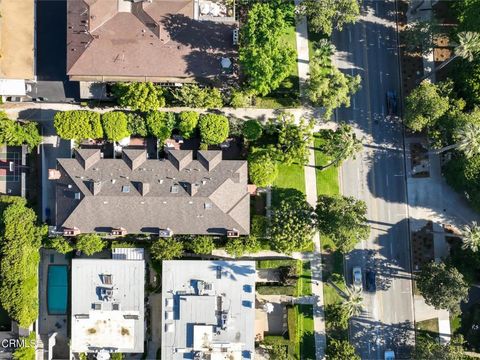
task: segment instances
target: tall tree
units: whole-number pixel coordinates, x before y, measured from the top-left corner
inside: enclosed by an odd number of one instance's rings
[[[330,338],[327,343],[326,355],[328,360],[361,360],[360,356],[356,353],[355,348],[352,344],[350,344],[348,340],[338,340],[334,338]]]
[[[427,127],[433,126],[440,117],[445,114],[449,107],[449,98],[443,95],[437,85],[425,80],[406,97],[405,104],[405,125],[414,131],[420,131]]]
[[[255,3],[249,11],[246,23],[242,28],[240,38],[242,43],[239,52],[239,58],[247,78],[249,88],[262,95],[266,95],[271,91],[279,87],[281,83],[290,73],[292,68],[295,64],[295,50],[281,39],[286,30],[285,14],[281,8],[275,8],[271,5],[267,3]]]
[[[130,135],[127,124],[128,120],[127,116],[124,112],[116,111],[113,111],[102,114],[101,119],[104,132],[107,139],[113,141],[119,141],[124,138]]]
[[[301,119],[298,125],[295,122],[294,114],[283,112],[276,119],[275,126],[278,132],[278,139],[277,146],[282,162],[289,164],[296,162],[300,164],[304,164],[308,162],[309,151],[308,147],[312,140],[312,133],[314,122],[312,121],[307,122],[303,119]]]
[[[363,311],[364,307],[363,306],[363,302],[362,289],[359,287],[355,287],[351,286],[346,288],[344,300],[343,298],[342,302],[342,306],[347,313],[349,317],[359,316]]]
[[[360,13],[360,8],[357,0],[304,0],[299,7],[299,12],[307,17],[309,26],[311,31],[329,36],[332,34],[333,29],[341,30],[345,24],[354,23],[357,19]]]
[[[422,267],[421,271],[418,276],[416,282],[419,290],[425,299],[426,304],[433,306],[436,309],[445,309],[455,313],[459,312],[459,308],[460,302],[468,300],[468,293],[469,287],[462,275],[457,269],[442,262],[438,263],[434,262],[430,262]]]
[[[153,259],[158,261],[165,260],[171,260],[182,256],[184,251],[184,247],[182,242],[178,240],[173,237],[167,237],[165,238],[160,238],[153,243],[150,249],[151,255]]]
[[[220,144],[227,139],[229,132],[229,125],[228,118],[223,115],[215,114],[201,114],[199,122],[199,127],[200,135],[202,143],[212,145]]]
[[[92,255],[101,251],[105,248],[106,244],[101,238],[98,234],[91,233],[93,234],[80,234],[77,238],[76,245],[76,249],[83,252],[84,254],[88,256]]]
[[[278,168],[277,163],[274,159],[269,151],[264,149],[252,149],[249,155],[248,159],[248,163],[249,177],[252,183],[260,187],[264,187],[271,186],[274,182],[278,174]]]
[[[434,70],[424,76],[421,80],[427,79],[434,73],[440,70],[449,64],[454,60],[458,58],[462,58],[467,60],[471,62],[474,58],[474,56],[480,53],[480,32],[474,32],[468,31],[466,32],[461,32],[457,34],[458,42],[455,46],[454,51],[454,55],[440,64],[439,66],[434,68]]]
[[[462,249],[469,249],[473,252],[477,252],[480,247],[480,227],[475,220],[471,223],[464,226],[461,232],[462,240]]]
[[[349,108],[350,104],[350,98],[360,87],[361,79],[359,75],[355,76],[346,75],[336,68],[331,61],[331,56],[335,48],[329,43],[322,40],[314,53],[310,62],[310,68],[309,77],[307,83],[307,95],[310,101],[315,104],[325,108],[325,112],[324,117],[328,119],[332,116],[333,110],[343,105]]]
[[[452,149],[456,149],[463,152],[468,159],[476,155],[480,155],[480,123],[466,123],[460,128],[455,131],[454,138],[457,142],[455,144],[449,145],[437,150],[436,153],[442,153]]]
[[[113,92],[117,99],[118,104],[122,107],[128,107],[132,110],[138,110],[145,112],[153,110],[157,110],[165,106],[165,100],[163,94],[163,90],[160,86],[156,85],[151,82],[133,82],[129,83],[116,83],[113,88]]]
[[[453,336],[448,344],[440,344],[437,339],[425,334],[417,337],[414,350],[411,357],[415,360],[465,360],[466,358],[463,347],[464,341],[462,335]]]
[[[367,223],[366,214],[367,208],[365,202],[356,199],[352,197],[321,195],[318,199],[316,210],[318,228],[321,233],[331,238],[336,248],[343,253],[347,253],[353,249],[357,243],[367,239],[370,233],[370,228]]]
[[[273,245],[276,250],[287,254],[296,251],[302,251],[311,243],[314,232],[314,213],[313,209],[306,200],[304,195],[300,193],[296,193],[280,201],[279,207],[274,208],[271,219],[270,233]]]
[[[326,141],[321,150],[327,155],[333,158],[331,162],[323,166],[322,169],[323,170],[333,165],[340,166],[344,160],[351,158],[355,158],[355,156],[362,148],[362,142],[357,138],[353,128],[349,125],[342,123],[335,131],[331,130],[327,130],[323,132]]]
[[[162,142],[171,137],[175,124],[175,117],[174,113],[170,112],[150,111],[152,112],[147,113],[146,118],[147,127],[149,131],[149,133],[158,138],[159,141]]]

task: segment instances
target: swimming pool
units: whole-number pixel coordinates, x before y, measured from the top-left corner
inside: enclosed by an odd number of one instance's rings
[[[47,301],[48,313],[52,315],[63,315],[67,313],[68,285],[68,269],[67,265],[49,265],[48,269],[47,288]]]

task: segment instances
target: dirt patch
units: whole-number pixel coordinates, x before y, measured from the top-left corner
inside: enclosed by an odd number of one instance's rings
[[[413,263],[413,267],[414,271],[420,270],[423,264],[427,263],[434,260],[434,251],[433,228],[433,224],[430,220],[422,229],[412,234],[412,241]]]
[[[411,163],[411,167],[412,177],[417,178],[424,178],[430,176],[429,169],[429,159],[428,150],[420,143],[410,143]]]

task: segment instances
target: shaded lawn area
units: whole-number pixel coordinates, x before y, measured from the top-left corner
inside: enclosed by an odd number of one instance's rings
[[[298,334],[300,358],[303,359],[315,359],[315,345],[314,330],[313,309],[313,305],[305,305],[296,305],[298,313]]]
[[[308,261],[303,261],[302,263],[302,267],[298,283],[298,295],[301,296],[308,296],[312,295],[311,280],[311,269],[310,262]]]
[[[332,159],[328,156],[323,153],[319,150],[323,145],[325,141],[318,132],[314,136],[315,159],[316,171],[317,193],[319,195],[335,195],[339,194],[339,189],[338,174],[339,168],[335,166],[331,166],[324,170],[320,170],[320,167],[325,165],[329,163]]]
[[[431,336],[437,338],[439,335],[438,318],[434,318],[432,319],[425,320],[423,321],[419,321],[415,323],[415,327],[418,332],[423,333],[429,334]]]
[[[304,169],[303,165],[297,164],[288,165],[280,163],[278,165],[278,176],[274,183],[274,186],[272,194],[272,206],[278,206],[279,203],[283,196],[288,195],[289,189],[293,189],[305,194],[305,180]]]
[[[461,326],[459,332],[463,335],[466,342],[466,346],[470,349],[479,353],[480,349],[480,302],[470,307],[467,311],[463,311],[461,315]]]

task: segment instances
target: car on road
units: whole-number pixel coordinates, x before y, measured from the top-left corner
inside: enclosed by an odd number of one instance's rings
[[[366,272],[366,290],[370,292],[375,292],[376,290],[376,272],[372,270],[368,269]]]
[[[392,90],[388,90],[386,94],[386,99],[387,109],[388,115],[396,115],[397,113],[397,96],[396,92]]]
[[[361,268],[357,266],[358,267],[354,267],[352,272],[353,274],[353,286],[356,287],[361,288],[362,286],[362,272]]]
[[[390,350],[386,350],[384,354],[384,360],[395,360],[395,355],[394,351]]]

